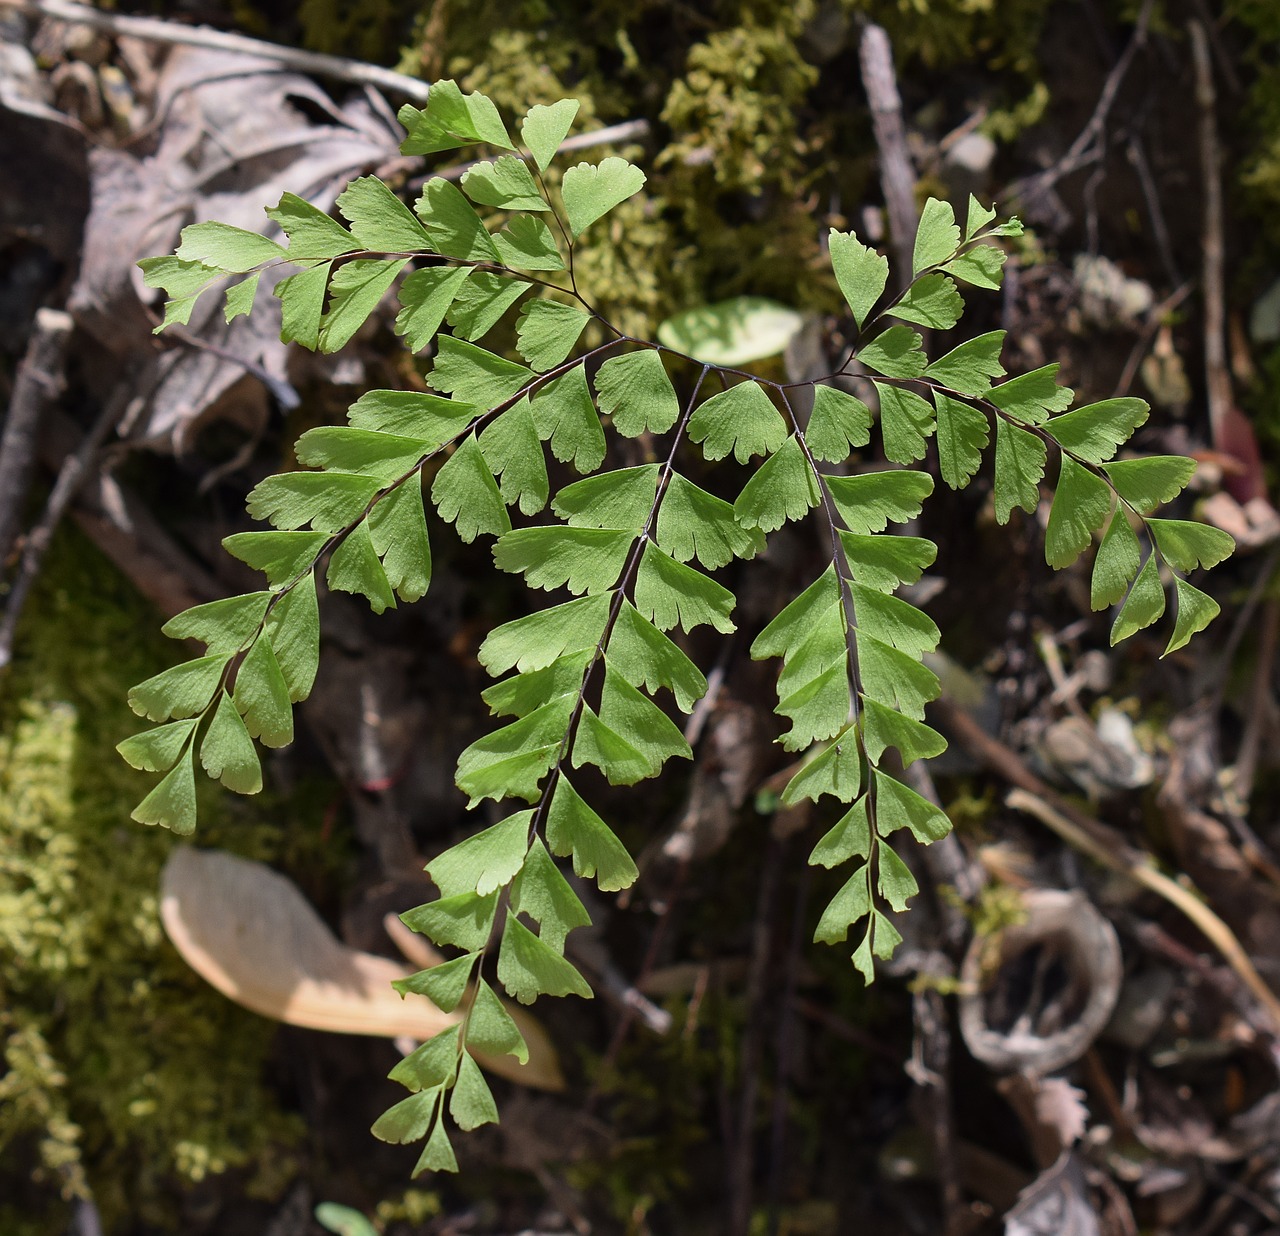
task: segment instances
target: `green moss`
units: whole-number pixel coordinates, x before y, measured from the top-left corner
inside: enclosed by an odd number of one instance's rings
[[[280,1186],[297,1124],[280,1110],[263,1077],[273,1026],[226,1001],[185,966],[162,932],[156,903],[160,869],[175,839],[132,823],[128,812],[138,793],[137,775],[116,756],[113,745],[138,726],[124,702],[127,688],[172,659],[174,648],[156,635],[159,619],[82,540],[66,533],[60,537],[27,611],[13,668],[0,685],[0,1003],[0,1197],[32,1196],[23,1213],[43,1215],[44,1231],[61,1231],[61,1208],[73,1198],[93,1195],[110,1230],[125,1217],[164,1227],[181,1187],[234,1166],[256,1165],[248,1187],[270,1191]],[[282,848],[281,832],[257,807],[237,808],[215,797],[205,807],[203,841],[263,858]]]

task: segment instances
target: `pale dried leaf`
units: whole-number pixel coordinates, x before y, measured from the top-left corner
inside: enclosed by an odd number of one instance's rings
[[[459,1015],[443,1013],[423,997],[400,998],[390,983],[413,972],[392,960],[350,949],[339,941],[291,881],[265,866],[224,852],[181,847],[173,852],[162,873],[161,916],[166,932],[187,963],[220,992],[247,1008],[288,1024],[340,1033],[427,1039],[456,1022]],[[529,1046],[529,1063],[521,1067],[512,1056],[478,1057],[491,1071],[537,1089],[559,1090],[564,1086],[555,1051],[541,1025],[524,1010],[508,1006]]]

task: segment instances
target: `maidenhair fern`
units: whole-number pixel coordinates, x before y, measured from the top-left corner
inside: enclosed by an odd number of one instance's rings
[[[564,953],[566,935],[589,918],[552,854],[607,891],[625,889],[638,875],[632,857],[574,784],[589,765],[615,785],[635,785],[692,750],[662,702],[688,713],[708,684],[671,632],[733,631],[734,595],[712,574],[764,549],[766,535],[795,520],[817,522],[830,562],[755,638],[752,657],[780,659],[777,712],[788,724],[782,747],[809,755],[781,797],[784,805],[829,796],[848,808],[814,848],[810,862],[851,872],[819,921],[815,939],[837,945],[857,930],[853,962],[868,979],[901,939],[890,918],[918,890],[894,834],[929,843],[948,831],[948,818],[889,770],[943,752],[945,741],[923,718],[940,685],[925,660],[940,638],[933,620],[895,593],[934,562],[933,543],[889,530],[917,518],[935,483],[914,468],[935,438],[939,475],[954,490],[970,483],[993,444],[995,517],[1037,510],[1051,451],[1059,469],[1044,542],[1051,567],[1070,565],[1104,528],[1091,582],[1094,608],[1119,606],[1112,642],[1154,623],[1166,607],[1162,568],[1173,577],[1177,610],[1166,652],[1182,647],[1219,609],[1182,576],[1227,557],[1231,538],[1202,524],[1151,517],[1188,483],[1194,463],[1174,456],[1113,459],[1149,411],[1142,399],[1114,398],[1074,410],[1052,364],[1002,383],[1002,331],[982,334],[931,360],[916,326],[949,331],[965,308],[958,285],[998,289],[1006,252],[994,241],[1021,231],[970,197],[963,232],[945,201],[925,204],[907,291],[889,296],[889,262],[850,233],[830,232],[830,260],[857,330],[841,370],[816,382],[784,383],[703,362],[661,344],[620,334],[578,293],[573,260],[587,230],[644,184],[644,173],[617,156],[565,168],[555,192],[545,175],[578,110],[571,100],[529,111],[517,147],[491,101],[441,81],[424,110],[405,107],[406,155],[484,145],[502,153],[471,166],[460,182],[431,178],[412,211],[376,177],[355,180],[337,200],[345,225],[289,193],[268,212],[287,244],[214,222],[186,227],[177,255],[144,261],[147,282],[168,292],[164,324],[187,322],[197,297],[227,276],[226,318],[252,311],[260,271],[285,263],[295,272],[277,283],[285,338],[328,353],[343,346],[393,287],[401,302],[395,327],[413,351],[433,350],[432,393],[368,391],[350,409],[348,426],[311,429],[296,444],[301,469],[266,479],[249,494],[248,511],[274,528],[227,537],[228,551],[266,576],[264,590],[192,608],[163,627],[170,637],[202,641],[207,652],[134,688],[133,709],[159,726],[120,744],[134,767],[164,774],[133,816],[187,834],[195,827],[196,767],[242,794],[262,787],[258,750],[292,741],[294,704],[310,693],[318,662],[317,576],[330,588],[363,595],[376,613],[425,595],[431,575],[428,505],[466,541],[492,537],[495,564],[536,588],[572,596],[490,631],[478,656],[496,682],[483,693],[498,726],[460,754],[456,780],[474,806],[489,798],[517,808],[428,864],[441,896],[403,919],[457,956],[400,984],[462,1019],[411,1054],[392,1073],[413,1093],[378,1120],[374,1133],[395,1143],[426,1139],[418,1169],[455,1169],[445,1116],[464,1130],[498,1118],[475,1055],[526,1052],[494,984],[525,1004],[542,995],[592,994]],[[733,504],[702,489],[682,469],[696,450],[710,463],[731,457],[754,470]],[[604,472],[609,433],[644,440],[651,463]],[[516,361],[478,343],[516,305]],[[551,497],[544,447],[583,476]],[[879,416],[846,388],[855,363],[876,390]],[[862,458],[877,425],[886,467]]]

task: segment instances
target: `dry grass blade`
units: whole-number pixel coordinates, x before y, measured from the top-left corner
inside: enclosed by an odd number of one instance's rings
[[[210,984],[243,1007],[288,1024],[339,1033],[427,1039],[460,1020],[457,1014],[446,1014],[422,997],[400,998],[390,983],[413,972],[395,961],[351,949],[339,941],[291,881],[263,865],[224,852],[181,847],[173,852],[162,873],[161,918],[166,931],[185,961]],[[512,1056],[477,1057],[490,1071],[536,1089],[561,1090],[564,1084],[554,1048],[542,1026],[522,1009],[507,1006],[529,1045],[529,1063],[521,1067]]]

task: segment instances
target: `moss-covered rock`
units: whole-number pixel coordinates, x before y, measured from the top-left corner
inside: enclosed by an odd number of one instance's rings
[[[159,619],[90,547],[69,532],[60,539],[26,613],[14,664],[0,686],[0,1176],[0,1231],[15,1232],[19,1212],[34,1231],[61,1232],[66,1202],[92,1195],[110,1232],[129,1219],[167,1227],[182,1187],[234,1166],[250,1165],[249,1187],[274,1191],[287,1173],[286,1147],[299,1130],[269,1090],[263,1071],[273,1026],[228,1002],[187,968],[163,934],[157,906],[159,871],[175,839],[129,821],[138,776],[115,755],[114,744],[138,727],[125,702],[127,688],[173,658],[173,648],[156,635]],[[279,853],[287,835],[256,806],[215,799],[206,807],[203,840],[261,858]]]

